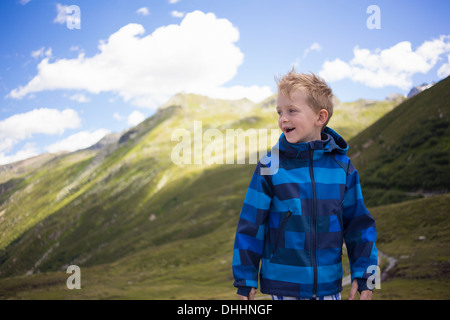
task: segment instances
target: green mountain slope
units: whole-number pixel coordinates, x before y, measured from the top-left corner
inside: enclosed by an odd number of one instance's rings
[[[0,269],[1,287],[11,288],[11,295],[31,286],[44,291],[43,297],[60,297],[72,294],[65,287],[66,271],[67,265],[76,264],[82,269],[84,282],[89,289],[76,293],[83,298],[109,297],[140,297],[139,292],[145,292],[142,298],[181,297],[172,293],[185,284],[205,283],[191,292],[199,292],[209,285],[220,283],[230,289],[230,263],[235,227],[242,202],[255,165],[250,163],[226,165],[213,163],[174,165],[171,154],[180,141],[171,137],[178,128],[194,139],[195,121],[201,121],[202,130],[217,129],[225,135],[226,129],[275,129],[277,125],[273,97],[257,105],[245,100],[233,101],[217,100],[199,96],[180,94],[161,107],[155,115],[102,146],[91,148],[46,159],[39,165],[16,171],[5,168],[1,175],[0,214]],[[225,161],[224,145],[218,140],[204,141],[203,147],[218,145],[216,156]],[[332,126],[351,127],[350,131],[356,132],[359,120],[336,122]],[[379,102],[378,115],[391,110],[397,103]],[[210,293],[210,297],[224,297],[220,285]],[[249,158],[249,154],[236,149],[237,157]],[[191,160],[194,161],[195,148],[191,148]],[[352,106],[347,111],[352,113],[359,108]]]
[[[235,291],[231,286],[232,279],[230,269],[235,228],[238,217],[235,209],[239,208],[243,198],[238,196],[233,197],[230,192],[225,210],[219,210],[208,223],[207,219],[196,223],[210,225],[210,231],[194,237],[173,233],[159,245],[150,245],[107,264],[101,264],[89,267],[81,267],[81,290],[68,290],[65,286],[68,275],[64,272],[41,273],[28,276],[19,276],[0,279],[0,298],[29,299],[223,299],[235,299]],[[450,204],[450,196],[446,194],[424,199],[419,199],[370,209],[378,224],[378,249],[383,252],[397,259],[397,266],[391,271],[387,280],[381,282],[381,289],[374,292],[374,299],[449,299],[450,279],[450,253],[448,249],[450,242],[450,222],[447,209]],[[234,181],[233,176],[251,177],[252,172],[250,166],[246,165],[223,172],[224,167],[213,170],[189,186],[193,188],[198,187],[204,189],[205,180],[214,182],[221,181],[229,182],[232,188],[246,188],[247,181]],[[184,204],[173,205],[172,210],[182,210]],[[203,198],[204,192],[197,193],[193,201]],[[347,286],[342,295],[344,300],[349,295]],[[195,221],[191,221],[189,229],[194,232]],[[179,227],[185,222],[180,222]]]
[[[362,184],[365,192],[368,196],[366,202],[370,205],[377,205],[404,200],[409,195],[433,191],[438,193],[448,191],[450,184],[449,160],[450,156],[450,130],[449,126],[450,108],[450,77],[443,80],[427,90],[405,101],[350,141],[350,157],[362,176]]]

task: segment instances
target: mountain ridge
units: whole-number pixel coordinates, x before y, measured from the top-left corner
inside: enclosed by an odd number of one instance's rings
[[[450,109],[450,77],[437,83],[432,87],[406,100],[349,141],[351,147],[349,154],[355,165],[365,179],[362,183],[372,194],[368,200],[371,205],[383,204],[389,198],[407,199],[404,194],[413,193],[421,190],[448,192],[450,178],[448,169],[450,154],[450,131],[449,127]],[[375,197],[380,197],[380,201],[372,201]]]

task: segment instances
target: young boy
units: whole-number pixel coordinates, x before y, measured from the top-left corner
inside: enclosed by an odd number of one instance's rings
[[[279,116],[278,123],[282,133],[277,144],[272,150],[272,157],[277,150],[279,167],[274,174],[261,174],[261,169],[268,167],[268,161],[260,161],[256,168],[245,198],[237,228],[233,256],[234,284],[240,299],[253,299],[258,285],[258,272],[260,277],[261,292],[272,295],[273,299],[340,299],[343,272],[341,262],[342,246],[345,241],[350,262],[352,284],[349,298],[354,299],[357,289],[360,293],[360,299],[371,299],[373,286],[367,281],[373,274],[367,271],[370,266],[377,265],[376,234],[375,221],[364,205],[358,173],[347,156],[348,145],[336,132],[326,126],[333,113],[332,91],[324,81],[313,74],[297,74],[294,69],[278,81],[277,112]]]

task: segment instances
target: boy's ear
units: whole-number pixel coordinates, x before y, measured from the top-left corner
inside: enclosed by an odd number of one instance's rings
[[[323,126],[326,122],[328,119],[328,115],[329,115],[327,110],[325,109],[321,109],[318,114],[318,118],[317,123],[319,126]]]

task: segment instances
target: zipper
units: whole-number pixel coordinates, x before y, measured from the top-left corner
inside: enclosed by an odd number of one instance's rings
[[[340,212],[337,213],[339,214],[337,214],[341,229],[341,232],[344,233],[344,227],[342,219],[342,216],[341,216],[343,212],[343,203],[341,203],[341,208]]]
[[[274,248],[272,252],[272,256],[273,256],[279,246],[278,245],[280,239],[281,233],[282,233],[287,222],[292,213],[290,210],[289,210],[286,215],[286,216],[283,220],[282,224],[280,225],[278,234],[277,235],[275,244]]]
[[[339,214],[337,214],[340,225],[342,236],[343,237],[345,236],[344,231],[344,227],[342,219],[343,219],[341,215],[342,215],[343,211],[343,203],[341,203],[341,210],[337,213]],[[341,248],[341,259],[342,261],[342,256],[343,254],[342,249],[343,243],[342,241]]]
[[[312,184],[313,198],[312,207],[313,205],[312,220],[312,261],[314,278],[313,285],[313,298],[317,297],[316,296],[317,286],[317,268],[316,253],[317,241],[316,237],[317,211],[316,187],[315,183],[313,167],[313,158],[314,150],[310,149],[309,157],[310,156],[309,162],[309,166],[310,176]]]

